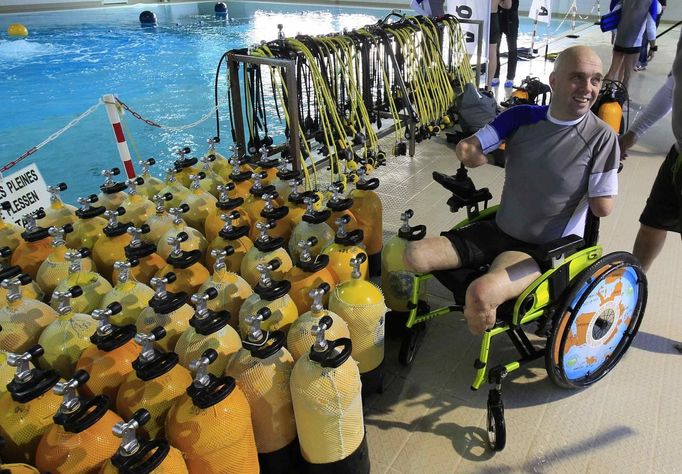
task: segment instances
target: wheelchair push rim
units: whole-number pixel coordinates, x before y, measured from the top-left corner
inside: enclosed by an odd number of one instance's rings
[[[603,257],[579,274],[555,314],[554,327],[546,353],[546,367],[551,380],[562,388],[577,388],[588,386],[604,377],[620,360],[636,335],[646,306],[647,292],[646,278],[637,259],[627,252],[614,252]]]

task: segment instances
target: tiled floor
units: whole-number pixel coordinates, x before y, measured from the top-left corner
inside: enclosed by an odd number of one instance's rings
[[[682,389],[682,356],[672,346],[682,339],[682,323],[678,322],[679,280],[682,246],[677,235],[670,235],[662,253],[649,273],[649,295],[647,311],[638,336],[624,359],[605,379],[583,391],[566,391],[555,386],[548,380],[542,359],[515,373],[505,382],[504,391],[508,440],[506,450],[494,454],[486,447],[485,410],[487,387],[475,393],[469,389],[474,371],[472,364],[481,340],[469,334],[459,312],[429,321],[425,342],[411,367],[402,367],[397,360],[399,338],[387,339],[385,393],[366,402],[366,424],[374,473],[527,472],[603,473],[630,472],[682,472],[682,455],[678,447],[682,434],[682,411],[679,407],[679,394]],[[462,219],[464,213],[450,214],[445,203],[448,194],[430,178],[433,169],[452,174],[457,165],[453,149],[441,136],[418,144],[415,157],[392,158],[388,166],[376,172],[383,182],[378,191],[384,203],[385,231],[396,232],[401,212],[410,207],[416,212],[412,224],[424,223],[432,235]],[[673,141],[669,116],[651,129],[633,149],[620,176],[620,191],[615,212],[601,222],[601,239],[606,251],[631,250],[638,226],[638,218],[657,170]],[[634,73],[631,82],[631,120],[663,82],[674,57],[679,28],[659,39],[659,53],[646,71]],[[610,62],[610,39],[592,26],[575,39],[550,44],[550,51],[558,51],[573,43],[589,44],[598,51],[607,69]],[[495,197],[500,194],[504,170],[486,165],[471,171],[470,175],[478,186],[488,186]],[[519,79],[529,71],[545,81],[553,64],[538,60],[520,63]],[[432,304],[444,303],[445,289],[430,288]],[[511,350],[502,343],[495,347],[499,353]]]

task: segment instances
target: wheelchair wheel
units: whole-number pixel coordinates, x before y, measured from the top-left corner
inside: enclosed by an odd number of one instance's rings
[[[501,398],[501,394],[499,390],[490,390],[487,403],[487,423],[488,441],[490,448],[494,451],[499,451],[503,450],[506,444],[506,429],[504,417],[504,406]]]
[[[646,278],[635,257],[626,252],[614,252],[603,257],[577,276],[555,313],[552,333],[548,341],[545,356],[546,368],[551,380],[560,387],[569,388],[585,387],[601,379],[616,365],[629,347],[637,332],[646,306],[647,292]]]
[[[407,366],[411,365],[418,351],[425,332],[425,323],[419,323],[410,328],[406,328],[406,332],[402,340],[399,355],[399,361],[402,365]]]

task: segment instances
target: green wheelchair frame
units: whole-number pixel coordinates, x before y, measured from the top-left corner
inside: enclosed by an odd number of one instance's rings
[[[596,382],[612,369],[625,352],[636,335],[646,304],[647,287],[645,276],[636,259],[628,252],[614,252],[604,257],[602,247],[598,244],[585,246],[583,239],[573,235],[552,243],[546,247],[548,268],[515,299],[509,316],[510,301],[498,308],[497,323],[483,334],[479,355],[474,364],[476,372],[471,388],[477,391],[486,381],[492,385],[489,393],[487,407],[487,428],[489,446],[495,451],[501,451],[506,445],[506,432],[501,391],[502,380],[512,372],[532,361],[544,357],[548,374],[555,384],[564,388],[581,388]],[[593,374],[588,373],[584,380],[569,380],[563,370],[563,351],[566,346],[568,316],[573,318],[585,301],[584,293],[608,276],[623,272],[627,268],[634,272],[638,299],[632,316],[617,348]],[[403,365],[411,364],[422,340],[426,321],[451,312],[463,310],[463,304],[456,304],[431,310],[425,301],[420,301],[420,294],[434,274],[415,274],[412,281],[411,294],[407,307],[406,333],[402,341],[399,358]],[[507,334],[520,355],[518,359],[492,367],[488,364],[493,338],[501,334]],[[484,188],[487,197],[483,209],[479,210],[479,202],[466,202],[468,218],[453,228],[459,228],[476,221],[493,217],[499,206],[487,207],[487,200],[490,195]],[[531,323],[539,323],[536,333],[548,337],[546,347],[536,348],[526,335],[525,328]],[[607,330],[617,322],[602,320],[600,314],[593,322],[592,331]],[[595,227],[593,241],[597,240]],[[500,310],[508,312],[501,317]],[[569,324],[568,331],[575,327]]]

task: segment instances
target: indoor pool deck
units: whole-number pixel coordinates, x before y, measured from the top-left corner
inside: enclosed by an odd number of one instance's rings
[[[469,388],[474,376],[473,361],[478,354],[480,339],[469,334],[462,315],[456,312],[430,321],[424,343],[411,368],[398,363],[399,338],[387,336],[385,393],[373,396],[366,404],[366,423],[373,473],[530,472],[589,473],[646,472],[680,472],[682,465],[679,444],[682,437],[682,411],[679,407],[679,395],[682,391],[682,355],[673,346],[682,340],[682,326],[678,304],[682,304],[679,291],[682,250],[679,236],[671,235],[649,274],[649,294],[647,310],[637,338],[624,358],[606,378],[583,391],[566,391],[553,385],[546,374],[542,359],[512,374],[503,385],[507,431],[507,448],[496,454],[486,448],[486,412],[487,386],[476,392]],[[416,156],[394,158],[376,174],[383,180],[379,189],[384,205],[385,234],[397,232],[401,212],[410,207],[416,213],[411,225],[426,224],[431,236],[462,219],[464,213],[450,214],[445,202],[449,194],[430,178],[433,170],[454,174],[457,164],[452,145],[446,144],[444,135],[418,144]],[[658,168],[673,141],[669,116],[650,130],[631,153],[620,176],[620,189],[615,212],[601,222],[601,240],[606,252],[631,249],[638,227],[638,218]],[[673,61],[679,28],[659,39],[659,53],[645,72],[634,72],[631,82],[631,120],[664,81]],[[553,44],[549,51],[558,51],[573,43],[590,44],[598,51],[608,69],[611,53],[609,37],[591,26],[576,39]],[[477,186],[487,186],[499,199],[504,170],[485,165],[470,172]],[[546,81],[553,63],[540,61],[520,63],[517,81],[532,67],[532,74]],[[429,287],[432,305],[446,302],[444,288]],[[507,338],[498,338],[497,353],[515,353]]]

